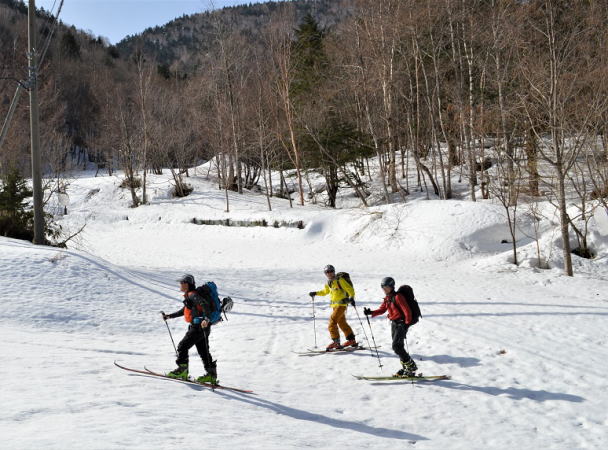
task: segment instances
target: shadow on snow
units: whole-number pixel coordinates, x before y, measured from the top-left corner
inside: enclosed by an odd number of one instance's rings
[[[384,438],[414,441],[429,440],[426,437],[398,430],[393,430],[385,428],[375,427],[361,423],[329,417],[321,414],[314,413],[256,397],[251,397],[251,394],[243,394],[235,392],[227,392],[216,390],[211,392],[230,400],[239,401],[257,407],[266,409],[278,414],[284,415],[293,419],[313,422],[344,430],[351,430],[357,432]],[[150,376],[144,374],[130,373],[129,376],[138,377],[144,377],[163,382],[168,381],[162,378]],[[210,389],[205,387],[192,385],[184,383],[184,386],[197,391],[210,391]]]
[[[279,414],[298,420],[313,422],[344,430],[349,430],[384,438],[415,441],[428,440],[426,437],[403,431],[371,426],[363,423],[339,419],[291,407],[278,403],[256,397],[256,398],[235,395],[216,391],[221,396],[246,403],[256,407],[264,408],[273,412]]]
[[[412,357],[418,360],[423,361],[432,361],[438,364],[456,364],[462,367],[472,367],[480,365],[481,361],[480,359],[472,357],[458,357],[447,355],[432,355],[434,356],[412,354]]]
[[[482,392],[489,395],[498,396],[505,396],[513,400],[518,400],[527,399],[539,402],[552,401],[564,401],[576,403],[581,403],[585,401],[584,398],[576,395],[538,390],[511,387],[505,388],[477,386],[462,384],[450,381],[439,381],[435,383],[451,389],[457,390]]]
[[[501,388],[489,386],[476,386],[454,382],[453,380],[440,380],[432,383],[435,385],[455,390],[480,392],[486,394],[494,396],[504,396],[512,400],[520,400],[527,399],[539,402],[552,401],[565,401],[575,403],[581,403],[585,401],[585,398],[575,395],[563,393],[551,392],[543,390],[534,390],[522,388],[517,388],[511,387],[505,388]],[[383,382],[369,383],[375,386],[398,385],[403,385],[403,382],[395,382],[391,383]]]

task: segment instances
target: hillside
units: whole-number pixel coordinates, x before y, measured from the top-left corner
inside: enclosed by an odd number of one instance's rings
[[[159,64],[169,67],[174,71],[190,73],[199,68],[206,54],[217,47],[218,38],[239,35],[250,46],[262,46],[260,33],[266,26],[286,13],[288,22],[294,28],[308,14],[312,15],[323,28],[330,28],[343,21],[352,14],[353,6],[351,0],[297,0],[295,1],[275,1],[223,8],[215,11],[183,16],[160,26],[146,29],[141,34],[129,36],[116,45],[124,56],[132,55],[139,50]],[[280,7],[288,3],[292,6],[292,11]]]

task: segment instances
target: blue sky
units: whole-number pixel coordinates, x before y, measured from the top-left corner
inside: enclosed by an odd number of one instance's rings
[[[64,0],[64,4],[60,18],[63,22],[91,32],[96,36],[102,36],[108,38],[111,43],[116,43],[126,36],[138,33],[151,26],[162,25],[175,18],[187,14],[196,13],[211,9],[241,4],[262,2],[262,0],[166,0]],[[55,4],[55,11],[61,0],[36,0],[36,7],[50,11]]]

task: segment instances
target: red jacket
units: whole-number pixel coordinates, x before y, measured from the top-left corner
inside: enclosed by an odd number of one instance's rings
[[[406,324],[410,324],[412,320],[412,313],[404,297],[400,293],[393,292],[385,297],[380,307],[372,312],[372,317],[384,314],[388,309],[388,320],[404,320]]]

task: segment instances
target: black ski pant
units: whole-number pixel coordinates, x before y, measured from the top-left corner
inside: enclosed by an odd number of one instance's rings
[[[177,357],[176,362],[178,365],[183,364],[188,364],[189,358],[189,349],[195,346],[204,364],[205,370],[215,369],[215,363],[212,359],[209,349],[209,337],[211,329],[211,325],[203,328],[199,325],[195,325],[191,324],[188,329],[185,335],[178,345],[177,350]]]
[[[392,347],[393,351],[397,354],[402,362],[408,362],[411,358],[405,349],[404,342],[406,338],[408,327],[403,320],[391,321]]]

